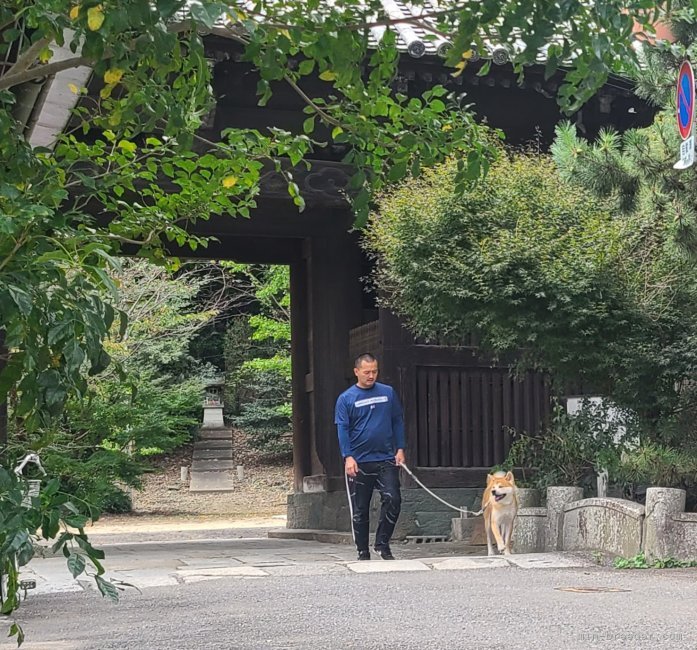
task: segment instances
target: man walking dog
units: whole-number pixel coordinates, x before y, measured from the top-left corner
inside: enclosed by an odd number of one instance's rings
[[[358,381],[337,398],[335,413],[335,422],[337,426],[340,450],[344,459],[347,484],[350,500],[353,531],[359,560],[370,560],[369,541],[369,510],[373,490],[377,488],[381,496],[382,505],[375,540],[375,551],[385,560],[394,560],[390,547],[390,540],[399,516],[401,507],[401,498],[398,466],[405,462],[405,440],[402,408],[393,387],[377,382],[378,370],[378,360],[369,352],[356,357],[353,370]]]

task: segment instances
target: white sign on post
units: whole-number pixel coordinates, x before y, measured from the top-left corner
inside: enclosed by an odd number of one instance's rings
[[[686,169],[694,164],[695,154],[695,136],[691,135],[690,137],[682,142],[680,146],[680,160],[674,164],[674,169]]]

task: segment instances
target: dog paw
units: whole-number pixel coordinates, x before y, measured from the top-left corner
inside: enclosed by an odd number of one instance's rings
[[[504,555],[511,555],[511,551],[508,549],[504,549],[503,554]]]
[[[506,550],[504,546],[502,545],[497,547],[499,552],[500,553],[504,553]]]

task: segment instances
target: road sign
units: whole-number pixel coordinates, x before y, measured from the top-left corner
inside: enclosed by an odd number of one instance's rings
[[[677,85],[677,117],[678,127],[682,140],[688,139],[692,132],[694,116],[695,94],[695,83],[693,70],[691,64],[687,61],[683,61],[679,71]]]
[[[680,160],[674,164],[674,169],[686,169],[694,164],[695,152],[695,138],[692,132],[693,128],[695,108],[695,82],[693,69],[689,61],[684,61],[680,66],[677,83],[677,95],[676,99],[677,111],[677,125],[682,140],[680,148]]]

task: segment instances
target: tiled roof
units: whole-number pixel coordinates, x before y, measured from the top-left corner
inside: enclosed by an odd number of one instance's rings
[[[445,57],[452,44],[445,35],[438,30],[433,14],[443,10],[439,0],[423,0],[416,6],[405,0],[380,0],[385,16],[393,21],[418,18],[419,21],[395,22],[388,27],[382,26],[372,27],[369,42],[372,47],[376,47],[382,38],[386,29],[392,30],[397,36],[397,47],[401,51],[416,59],[426,56],[434,56]],[[473,62],[480,58],[491,59],[494,64],[501,65],[510,61],[512,55],[523,51],[527,46],[521,38],[515,38],[515,30],[512,41],[497,43],[485,39],[483,49],[474,52]],[[535,60],[543,65],[547,60],[547,44],[536,53]],[[238,0],[241,7],[254,7],[254,0]],[[641,49],[641,41],[635,40],[632,45],[636,51]],[[323,0],[327,3],[331,3],[335,0]]]
[[[387,28],[396,33],[398,49],[417,59],[427,55],[444,57],[452,44],[437,28],[436,21],[429,16],[443,9],[437,0],[422,0],[418,7],[404,0],[380,0],[385,16],[392,21],[420,18],[419,22],[396,22],[388,27],[378,26],[370,28],[370,45],[376,47],[382,38]],[[513,44],[501,45],[485,42],[485,51],[475,52],[473,59],[483,58],[490,59],[497,64],[503,64],[509,61],[509,53],[514,49],[520,51],[526,47],[522,40],[517,40]],[[538,53],[537,60],[542,63],[546,61],[545,48]],[[240,0],[241,7],[252,7],[254,3],[250,0]]]

